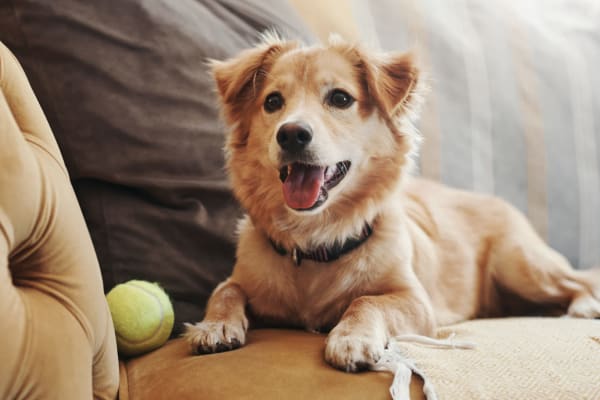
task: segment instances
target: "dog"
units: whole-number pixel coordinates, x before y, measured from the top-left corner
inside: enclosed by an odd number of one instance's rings
[[[332,367],[351,372],[370,368],[380,358],[390,338],[405,333],[432,335],[436,327],[474,318],[508,315],[509,307],[523,312],[522,304],[550,305],[573,317],[600,317],[600,275],[597,270],[575,271],[563,257],[544,243],[521,213],[499,198],[457,190],[413,177],[410,173],[420,137],[413,126],[422,97],[424,79],[410,53],[374,53],[335,37],[326,44],[309,47],[268,34],[260,45],[226,61],[211,63],[225,121],[231,127],[226,146],[227,167],[234,192],[247,214],[239,223],[239,240],[233,274],[212,292],[203,322],[186,325],[185,336],[195,354],[227,351],[244,345],[250,319],[273,325],[304,328],[311,331],[328,332],[323,356]]]

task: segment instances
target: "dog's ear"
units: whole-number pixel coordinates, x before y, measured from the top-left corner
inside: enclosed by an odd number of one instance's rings
[[[263,37],[263,43],[254,48],[246,50],[234,58],[224,61],[209,61],[223,108],[224,117],[229,124],[239,124],[249,107],[254,103],[268,72],[276,59],[283,53],[289,49],[296,46],[296,42],[286,42],[273,35]]]
[[[368,51],[360,46],[346,42],[340,36],[334,35],[329,38],[329,45],[351,60],[357,71],[365,96],[364,108],[365,112],[370,112],[375,105],[387,120],[405,114],[412,114],[421,103],[421,92],[425,86],[421,81],[421,75],[412,53],[375,53]]]
[[[363,67],[365,70],[365,79],[369,94],[389,117],[394,117],[404,113],[410,112],[418,103],[420,74],[411,53],[394,53],[388,54],[361,57],[364,62]]]

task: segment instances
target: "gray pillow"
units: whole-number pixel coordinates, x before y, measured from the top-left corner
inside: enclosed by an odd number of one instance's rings
[[[175,309],[177,334],[181,321],[200,320],[207,299],[214,286],[229,274],[234,262],[234,224],[240,213],[231,193],[224,172],[222,151],[224,132],[218,114],[212,81],[205,65],[206,58],[225,58],[256,42],[259,33],[273,26],[287,36],[310,39],[299,19],[284,0],[231,1],[193,0],[164,1],[160,0],[97,1],[61,0],[9,0],[0,2],[0,38],[18,57],[30,79],[60,145],[93,240],[101,266],[106,291],[121,282],[134,278],[159,282],[171,296]]]

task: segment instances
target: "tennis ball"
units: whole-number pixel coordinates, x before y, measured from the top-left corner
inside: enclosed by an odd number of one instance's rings
[[[135,356],[153,350],[163,345],[169,337],[174,323],[174,312],[170,301],[167,295],[158,284],[139,280],[132,280],[114,287],[106,296],[114,324],[119,352],[125,356]]]

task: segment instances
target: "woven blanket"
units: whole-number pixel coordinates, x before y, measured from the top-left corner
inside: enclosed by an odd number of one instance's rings
[[[562,318],[511,318],[470,321],[437,330],[439,340],[454,335],[451,339],[458,343],[471,342],[475,344],[475,349],[443,348],[415,343],[401,343],[399,347],[405,359],[413,361],[415,366],[431,385],[439,400],[497,399],[558,400],[563,399],[600,400],[600,320],[586,320]]]

